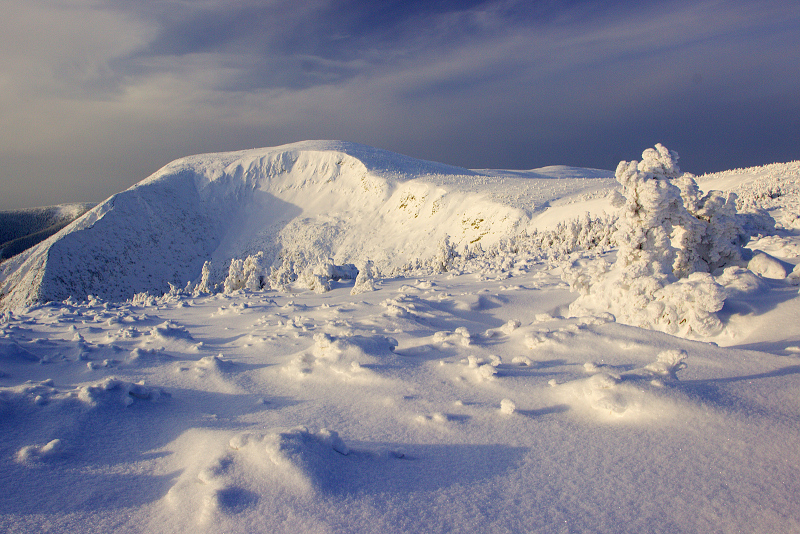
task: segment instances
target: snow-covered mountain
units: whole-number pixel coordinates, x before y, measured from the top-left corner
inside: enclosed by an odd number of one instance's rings
[[[204,263],[209,260],[216,283],[224,281],[232,259],[243,259],[261,252],[260,263],[269,269],[280,255],[299,258],[304,268],[330,259],[337,264],[373,262],[379,271],[389,274],[433,259],[446,236],[459,249],[480,243],[484,248],[526,230],[537,216],[541,227],[564,218],[565,204],[579,198],[601,198],[613,183],[612,172],[555,167],[534,171],[474,171],[416,159],[352,143],[319,141],[229,153],[201,155],[177,160],[131,188],[111,197],[51,238],[2,266],[0,291],[3,310],[43,301],[60,301],[70,296],[83,300],[90,294],[107,300],[125,300],[140,292],[162,295],[173,286],[182,287],[199,281]],[[562,205],[561,209],[549,209],[553,203]]]

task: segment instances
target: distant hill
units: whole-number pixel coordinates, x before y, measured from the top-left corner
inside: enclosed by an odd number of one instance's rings
[[[96,203],[75,203],[8,211],[0,211],[0,261],[10,258],[28,249],[51,236],[94,207]]]
[[[594,199],[602,206],[608,188],[616,186],[612,172],[562,167],[527,171],[477,171],[416,159],[359,144],[335,141],[308,141],[279,147],[193,156],[177,160],[129,189],[107,199],[52,238],[3,263],[0,269],[0,307],[8,309],[39,302],[92,295],[108,300],[125,300],[140,292],[158,294],[199,281],[205,261],[210,263],[210,282],[220,282],[228,276],[231,261],[252,257],[265,270],[283,265],[298,272],[330,261],[340,266],[372,261],[380,273],[391,274],[436,259],[447,238],[451,247],[490,246],[524,231],[546,214],[554,222],[579,215],[572,202]],[[42,213],[23,226],[29,233],[55,230]]]

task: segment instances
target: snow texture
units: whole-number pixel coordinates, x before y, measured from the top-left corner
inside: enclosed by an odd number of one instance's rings
[[[800,532],[800,423],[800,297],[798,293],[800,169],[797,161],[694,178],[678,172],[675,155],[661,146],[646,151],[641,162],[620,164],[616,183],[609,172],[558,167],[528,171],[467,171],[345,143],[309,142],[279,148],[184,158],[94,209],[61,233],[2,265],[4,296],[0,330],[0,532],[382,532],[536,532],[551,533]]]

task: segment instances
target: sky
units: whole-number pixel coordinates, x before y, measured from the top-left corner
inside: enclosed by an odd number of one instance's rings
[[[186,155],[279,145],[307,139],[335,139],[353,141],[421,158],[469,168],[530,169],[554,164],[613,169],[620,160],[640,159],[642,150],[659,142],[680,153],[682,170],[698,173],[800,159],[800,5],[782,0],[587,2],[548,1],[294,0],[251,1],[229,0],[0,0],[0,210],[73,202],[97,202],[136,183],[173,160]]]

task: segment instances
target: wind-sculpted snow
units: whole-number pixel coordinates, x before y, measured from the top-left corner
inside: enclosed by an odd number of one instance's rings
[[[35,249],[3,264],[5,301],[0,321],[0,529],[4,532],[456,532],[597,532],[601,533],[800,532],[800,404],[800,236],[796,229],[800,168],[795,162],[694,178],[678,174],[674,155],[659,145],[638,162],[619,165],[622,194],[609,198],[608,174],[561,168],[473,173],[343,143],[305,143],[272,149],[185,158],[111,199]]]
[[[738,325],[735,336],[702,343],[621,324],[609,312],[564,316],[573,297],[561,279],[562,262],[532,261],[501,276],[443,273],[421,278],[375,278],[372,290],[352,294],[356,280],[340,280],[323,294],[295,287],[291,293],[269,290],[193,295],[175,293],[116,304],[97,299],[44,304],[0,316],[0,475],[0,531],[120,531],[131,532],[561,532],[565,523],[574,531],[642,533],[767,531],[794,532],[800,526],[797,391],[800,381],[797,287],[786,280],[763,278],[743,268],[718,279],[730,290],[728,323]]]

